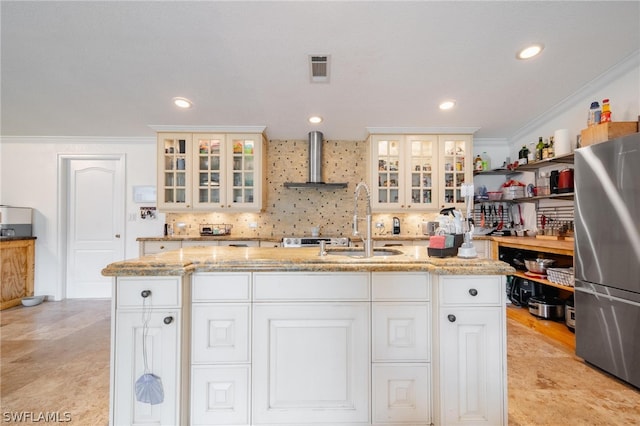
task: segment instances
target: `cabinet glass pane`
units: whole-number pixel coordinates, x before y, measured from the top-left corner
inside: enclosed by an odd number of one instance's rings
[[[377,158],[378,166],[378,203],[393,203],[398,202],[398,188],[400,184],[399,178],[400,148],[400,142],[396,140],[379,140],[377,143],[377,150],[378,154]]]
[[[198,169],[200,172],[198,175],[198,202],[202,204],[213,203],[220,203],[220,183],[221,166],[222,162],[221,157],[222,153],[221,150],[222,138],[197,138],[197,145],[199,149],[198,154]]]
[[[409,144],[411,153],[410,161],[411,173],[411,185],[410,190],[411,198],[410,202],[414,204],[432,203],[431,195],[432,185],[432,165],[434,160],[433,155],[433,142],[430,140],[411,139]]]
[[[452,189],[445,192],[445,199],[441,201],[448,203],[464,203],[464,198],[461,197],[461,192],[460,187],[465,181],[465,174],[467,167],[465,162],[466,158],[467,141],[461,140],[450,139],[445,141],[445,172],[445,185],[447,189]]]

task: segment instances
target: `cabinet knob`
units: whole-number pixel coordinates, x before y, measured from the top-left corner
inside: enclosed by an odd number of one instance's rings
[[[450,322],[455,322],[456,320],[456,316],[452,314],[449,314],[447,317]]]
[[[149,290],[144,290],[141,292],[141,296],[144,298],[146,298],[150,296],[151,295],[151,291]]]
[[[172,316],[168,316],[163,319],[164,324],[166,324],[167,325],[172,323],[174,318]]]
[[[164,250],[165,248],[165,246],[163,245],[159,247],[161,248],[159,249]]]
[[[477,296],[478,292],[476,289],[472,288],[470,289],[469,290],[469,294],[472,296]]]
[[[121,238],[121,234],[115,234],[115,238],[119,238],[117,239]]]

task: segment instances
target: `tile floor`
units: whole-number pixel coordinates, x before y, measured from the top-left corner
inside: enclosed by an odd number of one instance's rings
[[[17,307],[0,312],[0,400],[2,423],[11,423],[9,416],[28,412],[34,417],[52,413],[67,424],[80,425],[108,425],[110,310],[109,300],[68,300],[61,302],[48,302],[31,308]],[[562,346],[509,319],[508,326],[509,424],[514,426],[537,425],[625,425],[640,424],[640,391],[624,384],[585,364]],[[44,422],[23,421],[19,424],[44,424]]]

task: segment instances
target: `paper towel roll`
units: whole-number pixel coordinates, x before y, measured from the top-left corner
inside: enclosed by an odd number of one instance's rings
[[[557,156],[568,154],[572,152],[572,149],[569,136],[569,129],[559,129],[554,132],[554,136],[555,154]]]

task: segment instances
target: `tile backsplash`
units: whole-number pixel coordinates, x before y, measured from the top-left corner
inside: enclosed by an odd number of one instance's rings
[[[272,140],[267,143],[266,179],[267,191],[264,211],[257,213],[210,213],[204,212],[182,213],[166,213],[167,223],[185,223],[185,234],[199,236],[199,224],[232,224],[231,237],[256,237],[311,236],[311,227],[320,226],[320,236],[351,236],[354,208],[354,190],[359,181],[367,181],[367,141],[324,141],[323,146],[323,181],[330,183],[348,183],[347,188],[284,188],[284,182],[306,182],[308,178],[308,140]],[[373,214],[373,221],[384,223],[385,229],[374,229],[374,235],[391,234],[392,217],[401,218],[401,235],[412,236],[421,235],[421,221],[434,219],[437,212],[418,214]],[[360,200],[359,214],[364,215],[364,200]],[[257,223],[256,229],[250,226]]]

